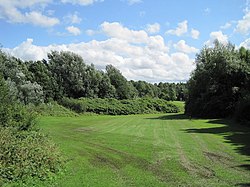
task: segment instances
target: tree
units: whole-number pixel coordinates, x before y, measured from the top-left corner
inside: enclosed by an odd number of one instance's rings
[[[103,73],[102,74],[102,75],[99,86],[99,90],[98,97],[101,98],[115,98],[116,96],[116,92],[115,88],[111,83],[109,78],[107,74]]]
[[[137,94],[135,89],[133,85],[130,84],[118,69],[111,65],[107,65],[106,67],[106,71],[109,78],[110,78],[111,84],[115,87],[116,91],[117,98],[120,99],[131,99],[135,97],[136,97]]]
[[[35,82],[39,84],[43,89],[44,98],[46,102],[47,102],[56,98],[56,89],[58,86],[56,81],[52,75],[51,71],[49,69],[49,65],[47,61],[45,60],[41,60],[43,61],[30,61],[25,63],[30,74],[26,75],[28,80],[33,83]]]
[[[48,54],[49,62],[49,69],[52,73],[52,77],[56,80],[57,85],[56,92],[56,97],[55,99],[57,100],[65,96],[76,98],[78,98],[84,96],[85,92],[84,88],[85,76],[84,72],[85,74],[86,65],[83,60],[80,56],[71,52],[63,52],[52,51],[52,52]]]
[[[139,82],[134,82],[133,84],[135,88],[136,88],[138,92],[138,96],[141,97],[147,97],[154,98],[155,96],[155,92],[154,88],[155,86],[151,84],[146,82],[147,81],[137,81]]]
[[[186,113],[193,116],[204,117],[223,117],[233,115],[237,103],[245,86],[246,82],[249,77],[249,72],[245,62],[240,59],[239,53],[231,43],[225,45],[215,41],[213,48],[204,47],[201,51],[196,58],[196,68],[192,74],[190,79],[188,82],[188,98],[186,102]]]
[[[0,103],[1,101],[0,108],[0,126],[7,126],[11,120],[12,116],[12,107],[13,99],[9,94],[9,90],[7,85],[6,84],[0,73]]]

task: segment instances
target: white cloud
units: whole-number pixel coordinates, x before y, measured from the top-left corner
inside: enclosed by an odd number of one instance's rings
[[[86,30],[85,32],[88,36],[92,36],[98,33],[97,31],[90,29]]]
[[[244,47],[248,49],[250,49],[250,38],[248,38],[240,44],[240,47]]]
[[[194,47],[188,46],[184,40],[180,40],[177,44],[174,44],[174,48],[181,52],[188,53],[197,53],[199,50],[198,49]]]
[[[193,29],[191,31],[191,37],[194,39],[198,39],[200,34],[201,33],[197,30]]]
[[[159,23],[156,23],[152,24],[147,24],[146,31],[151,34],[158,33],[160,30],[160,24]]]
[[[95,3],[96,2],[102,2],[105,0],[61,0],[62,3],[70,3],[76,5],[76,4],[84,6],[87,6]]]
[[[19,0],[15,0],[9,1],[5,0],[1,0],[0,3],[0,19],[4,19],[9,22],[14,23],[30,23],[34,25],[45,27],[51,27],[59,23],[59,19],[58,19],[54,17],[49,17],[43,14],[40,10],[41,8],[46,6],[47,4],[51,2],[51,0],[22,0],[24,1]],[[32,9],[32,11],[27,11],[23,13],[21,10],[25,10],[28,9]],[[39,10],[34,10],[33,11],[34,7],[40,7]]]
[[[216,32],[211,32],[210,34],[210,38],[206,43],[205,41],[205,45],[212,46],[215,40],[217,40],[221,43],[223,44],[227,44],[228,42],[228,36],[222,33],[222,31],[214,31]]]
[[[101,41],[93,40],[89,42],[85,42],[62,45],[39,46],[34,44],[32,39],[28,39],[15,48],[11,49],[4,48],[3,50],[15,56],[24,60],[40,60],[44,58],[46,59],[46,54],[52,50],[62,51],[60,50],[71,51],[80,55],[84,58],[85,62],[89,64],[93,62],[98,69],[104,69],[106,65],[111,64],[120,69],[126,78],[130,80],[145,80],[151,82],[182,81],[186,81],[189,77],[190,73],[194,68],[193,60],[187,54],[180,52],[171,54],[162,36],[158,35],[154,36],[149,36],[144,30],[131,30],[118,23],[112,23],[104,22],[101,26],[108,39]]]
[[[23,9],[24,8],[28,8],[36,6],[44,7],[46,6],[54,0],[1,0],[0,3],[2,6],[15,7]]]
[[[81,34],[81,30],[78,28],[74,26],[69,26],[65,28],[67,29],[66,30],[70,33],[76,36]]]
[[[250,11],[246,12],[246,13],[241,20],[238,21],[235,31],[245,35],[248,35],[250,31]]]
[[[178,36],[180,36],[186,33],[187,33],[188,29],[188,22],[186,19],[185,21],[178,23],[178,27],[176,29],[172,29],[167,31],[166,34],[170,34]]]
[[[128,4],[131,5],[139,3],[142,3],[144,1],[140,0],[127,0]]]
[[[31,43],[33,43],[33,39],[28,38],[25,42],[22,43],[18,46],[12,49],[2,49],[5,51],[10,54],[15,56],[24,60],[40,60],[46,58],[47,50],[47,48],[45,47],[36,46]]]
[[[116,38],[122,39],[133,43],[146,43],[148,38],[148,34],[145,31],[141,30],[137,31],[128,29],[129,28],[123,27],[124,26],[117,22],[110,23],[108,22],[103,22],[105,23],[101,24],[101,30],[107,35],[111,37]]]
[[[73,24],[77,24],[81,23],[82,19],[78,16],[78,12],[74,12],[74,14],[69,14],[64,17],[65,22],[68,23]]]
[[[229,28],[233,25],[229,22],[227,22],[227,24],[226,22],[224,26],[223,24],[220,28],[224,30]]]

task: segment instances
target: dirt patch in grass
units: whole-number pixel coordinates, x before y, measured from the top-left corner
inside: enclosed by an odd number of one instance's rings
[[[166,158],[158,160],[156,162],[151,164],[148,166],[148,170],[152,172],[161,182],[169,182],[170,180],[174,180],[172,175],[168,168],[164,167],[165,166],[164,163],[169,160],[166,160],[169,158]]]
[[[164,182],[169,182],[169,181],[171,177],[171,172],[164,168],[163,165],[164,160],[160,160],[154,163],[152,163],[143,158],[129,154],[129,153],[125,152],[106,146],[98,144],[93,143],[89,143],[92,145],[99,148],[98,153],[97,152],[93,154],[90,160],[90,162],[93,166],[98,167],[107,167],[112,169],[116,171],[117,172],[122,172],[122,169],[129,165],[139,169],[145,172],[145,171],[149,173],[153,173],[154,175],[159,181]]]
[[[204,151],[203,154],[210,160],[214,162],[227,163],[231,161],[232,159],[230,156],[226,155],[224,155],[217,153],[210,152]]]
[[[181,164],[187,172],[193,175],[195,175],[199,176],[203,178],[211,178],[215,176],[215,172],[211,169],[205,166],[203,166],[197,163],[192,163],[186,156],[182,150],[182,149],[179,150],[180,158],[180,162]]]
[[[184,167],[186,171],[193,175],[197,175],[204,178],[211,178],[215,176],[215,172],[211,169],[205,166],[200,165],[196,163],[197,164],[195,164],[188,162],[181,162],[182,166]]]

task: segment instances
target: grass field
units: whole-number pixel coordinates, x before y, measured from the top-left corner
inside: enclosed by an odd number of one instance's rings
[[[59,146],[67,161],[65,173],[54,180],[52,186],[75,186],[89,186],[93,187],[98,186],[102,187],[107,186],[208,186],[250,186],[250,129],[246,127],[240,127],[225,120],[193,120],[187,119],[183,114],[156,114],[152,115],[110,116],[55,117],[41,117],[39,120],[39,125],[45,132],[50,134],[52,138]],[[48,184],[40,184],[47,186]]]

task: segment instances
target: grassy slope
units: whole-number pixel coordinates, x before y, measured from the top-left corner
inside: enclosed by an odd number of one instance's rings
[[[66,167],[65,175],[54,182],[58,186],[127,186],[232,186],[250,185],[250,161],[249,146],[250,138],[249,129],[246,128],[240,131],[234,125],[230,125],[225,121],[191,120],[185,118],[185,116],[176,114],[161,115],[109,116],[56,117],[42,117],[40,120],[40,125],[44,130],[52,135],[54,141],[59,145],[63,152],[69,160]],[[237,133],[233,134],[232,130],[237,131]]]

